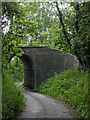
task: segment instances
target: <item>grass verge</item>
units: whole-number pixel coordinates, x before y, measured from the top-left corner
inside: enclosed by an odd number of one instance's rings
[[[23,96],[24,98],[23,93],[23,89],[21,89],[21,88],[16,86],[13,81],[12,77],[6,72],[3,72],[2,87],[2,114],[3,120],[9,120],[7,119],[11,120],[9,119],[13,120],[11,119],[14,118],[21,109],[24,101],[23,100]]]
[[[64,72],[60,73],[55,73],[53,77],[50,78],[41,84],[41,85],[36,89],[40,92],[51,96],[60,100],[62,100],[66,102],[66,103],[71,105],[76,111],[76,114],[81,118],[88,118],[88,72],[82,72],[84,73],[77,71],[79,70],[65,70]]]

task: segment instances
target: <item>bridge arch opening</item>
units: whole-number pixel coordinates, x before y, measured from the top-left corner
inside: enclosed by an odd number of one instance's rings
[[[16,57],[21,60],[23,64],[24,80],[24,87],[31,88],[29,89],[34,89],[35,87],[35,73],[34,64],[32,60],[33,59],[29,59],[31,58],[26,55],[23,55],[21,56]],[[17,56],[16,55],[12,55],[12,58],[11,56],[10,61],[13,59],[15,59],[13,58]],[[18,71],[17,72],[18,74]]]
[[[23,62],[20,60],[21,59],[16,56],[14,56],[11,60],[9,64],[10,74],[11,72],[14,82],[24,82],[24,67]]]

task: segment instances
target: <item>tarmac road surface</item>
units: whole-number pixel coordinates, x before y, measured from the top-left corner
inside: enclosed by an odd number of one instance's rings
[[[19,117],[17,118],[76,118],[75,113],[72,109],[72,108],[67,106],[64,102],[54,99],[53,98],[46,95],[41,94],[36,92],[30,92],[29,90],[25,90],[25,95],[26,99],[25,106],[22,112],[21,112]]]

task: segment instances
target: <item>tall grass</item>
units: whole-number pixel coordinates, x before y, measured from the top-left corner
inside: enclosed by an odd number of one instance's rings
[[[79,70],[65,70],[65,71],[59,74],[55,73],[55,75],[47,80],[47,81],[42,83],[42,84],[36,89],[42,93],[49,95],[60,100],[62,100],[66,102],[72,106],[74,109],[75,107],[76,113],[77,115],[82,118],[88,118],[88,72],[83,73],[78,71]]]
[[[2,114],[3,120],[10,119],[14,118],[20,110],[23,104],[23,93],[22,89],[21,89],[15,85],[12,78],[8,73],[4,71],[3,73],[2,86]]]

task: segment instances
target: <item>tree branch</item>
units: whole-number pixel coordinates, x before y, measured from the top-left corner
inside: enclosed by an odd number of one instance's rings
[[[59,15],[59,19],[62,26],[63,32],[65,36],[65,40],[66,39],[70,49],[70,53],[71,52],[71,48],[70,39],[69,41],[68,37],[66,33],[65,26],[63,22],[62,15],[61,11],[59,9],[57,1],[56,3],[55,1],[56,5]]]
[[[76,7],[76,24],[75,22],[76,26],[76,30],[78,33],[79,29],[79,24],[78,26],[79,22],[79,4],[77,2]]]

